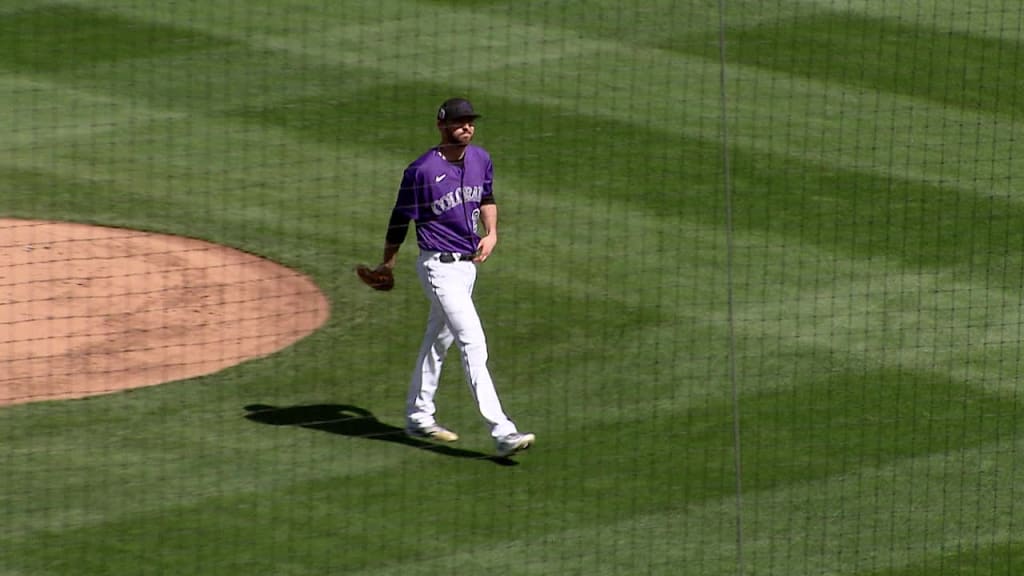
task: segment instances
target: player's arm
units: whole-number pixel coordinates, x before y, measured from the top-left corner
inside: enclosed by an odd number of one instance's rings
[[[381,268],[393,269],[395,267],[398,253],[402,244],[406,238],[410,224],[410,218],[396,209],[392,213],[385,240]]]
[[[408,169],[403,177],[396,202],[389,220],[384,246],[382,261],[380,268],[393,269],[396,264],[397,255],[407,236],[410,224],[413,219],[416,205],[415,198],[415,187],[416,175],[414,171]]]
[[[477,255],[473,260],[477,262],[483,262],[489,257],[497,242],[498,236],[498,213],[497,206],[492,197],[488,197],[490,201],[485,200],[480,207],[480,220],[485,233],[481,238],[478,244]]]
[[[488,157],[484,168],[483,185],[483,192],[480,205],[480,223],[484,230],[484,234],[478,243],[477,254],[473,261],[478,262],[484,262],[489,256],[497,243],[498,235],[498,212],[493,191],[493,165]]]

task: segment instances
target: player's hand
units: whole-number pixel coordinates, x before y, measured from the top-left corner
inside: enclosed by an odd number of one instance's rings
[[[482,263],[489,257],[495,246],[497,241],[497,238],[495,234],[490,234],[480,239],[475,257],[473,261],[478,263]]]

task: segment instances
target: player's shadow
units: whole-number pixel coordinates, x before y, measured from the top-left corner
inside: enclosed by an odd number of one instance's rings
[[[452,457],[491,461],[496,464],[506,466],[514,466],[519,464],[513,460],[485,454],[480,452],[461,449],[406,436],[403,429],[380,422],[370,411],[353,405],[324,404],[277,407],[261,404],[245,405],[246,413],[245,418],[255,422],[277,426],[292,426],[317,430],[340,435],[365,439],[391,442]]]

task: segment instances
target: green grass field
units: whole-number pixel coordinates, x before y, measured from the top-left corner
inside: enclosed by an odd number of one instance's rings
[[[620,2],[229,0],[146,2],[139,0],[2,0],[0,15],[0,216],[100,223],[202,238],[262,255],[311,275],[331,300],[332,317],[322,329],[288,349],[207,377],[86,399],[0,407],[0,576],[180,574],[539,575],[1014,575],[1024,573],[1024,398],[1019,385],[1024,367],[1024,116],[1024,4],[992,0],[896,2],[797,0],[726,2],[726,101],[722,101],[718,2],[652,0]],[[351,266],[378,258],[388,215],[404,165],[435,143],[434,108],[451,95],[466,95],[484,114],[476,139],[494,156],[502,240],[479,276],[477,298],[491,347],[491,367],[507,410],[539,443],[512,466],[486,458],[493,450],[455,362],[449,367],[439,398],[442,421],[463,434],[456,448],[432,450],[384,433],[402,425],[406,382],[425,321],[426,303],[415,280],[411,243],[401,254],[397,290],[384,296],[359,286]],[[736,467],[735,413],[739,414],[741,468]]]

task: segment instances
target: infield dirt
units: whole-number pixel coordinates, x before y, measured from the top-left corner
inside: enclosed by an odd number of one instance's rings
[[[0,324],[5,334],[0,345],[0,405],[102,394],[204,375],[283,349],[316,330],[329,316],[328,300],[310,278],[268,260],[238,250],[193,239],[139,231],[69,223],[0,219]]]

